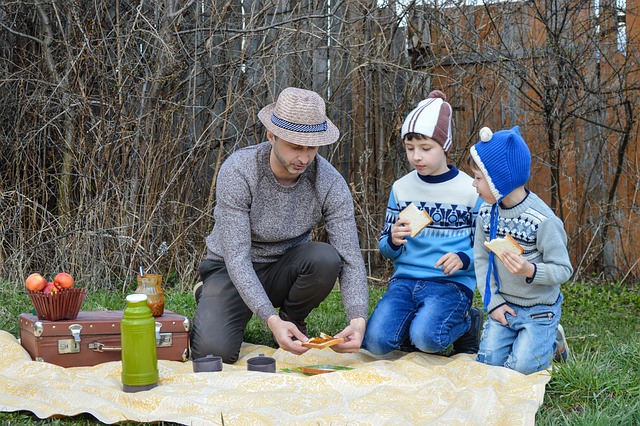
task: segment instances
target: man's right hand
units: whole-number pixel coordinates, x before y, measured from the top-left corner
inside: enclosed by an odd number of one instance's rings
[[[292,322],[284,321],[277,315],[271,315],[267,321],[267,325],[281,348],[289,352],[299,355],[304,353],[309,349],[302,346],[293,339],[299,340],[301,342],[305,342],[309,341],[308,337],[301,333],[297,327]]]

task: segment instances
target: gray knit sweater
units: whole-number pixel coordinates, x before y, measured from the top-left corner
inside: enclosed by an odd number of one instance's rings
[[[339,276],[341,294],[348,320],[359,317],[368,318],[368,286],[365,267],[360,250],[354,216],[353,200],[345,180],[331,164],[319,155],[302,174],[295,186],[285,187],[278,183],[269,166],[270,142],[260,144],[238,150],[228,157],[219,171],[217,183],[217,201],[214,211],[214,229],[206,239],[207,259],[224,261],[233,282],[246,305],[265,322],[269,316],[277,314],[252,267],[252,262],[261,263],[274,262],[292,247],[310,241],[310,235],[316,224],[324,220],[330,243],[337,251],[344,263]]]
[[[497,257],[495,258],[500,284],[498,294],[495,279],[491,276],[491,299],[487,310],[490,312],[506,302],[525,307],[541,304],[554,304],[560,294],[560,286],[570,278],[573,271],[567,249],[567,236],[562,222],[544,202],[534,192],[529,192],[527,197],[519,204],[511,208],[498,207],[499,222],[496,237],[504,237],[508,232],[524,249],[523,256],[537,267],[532,281],[521,275],[511,274]],[[491,205],[483,203],[478,214],[474,246],[474,258],[478,289],[484,298],[489,250],[482,244],[488,240]]]

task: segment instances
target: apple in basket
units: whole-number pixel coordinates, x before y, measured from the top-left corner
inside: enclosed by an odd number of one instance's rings
[[[32,273],[26,279],[25,283],[27,290],[34,291],[43,291],[48,284],[47,280],[39,273]]]
[[[56,287],[53,281],[49,281],[51,282],[48,282],[44,289],[41,291],[46,294],[50,293],[54,293],[59,291],[58,287]]]
[[[63,289],[67,289],[73,287],[74,283],[74,279],[73,278],[70,274],[63,272],[57,274],[54,278],[53,282],[54,286],[58,288],[59,290]]]

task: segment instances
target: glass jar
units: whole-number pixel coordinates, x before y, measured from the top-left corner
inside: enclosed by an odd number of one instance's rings
[[[153,316],[156,317],[162,316],[164,311],[164,292],[161,286],[162,276],[157,274],[145,274],[142,276],[138,275],[137,280],[138,286],[134,293],[147,295],[147,304],[149,307]]]

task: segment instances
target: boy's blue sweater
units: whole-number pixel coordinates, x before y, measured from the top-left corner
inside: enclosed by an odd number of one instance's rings
[[[473,234],[477,212],[481,201],[472,185],[473,180],[469,175],[449,165],[449,171],[439,176],[421,176],[414,170],[396,181],[392,187],[386,212],[385,223],[379,241],[379,250],[383,256],[393,260],[395,269],[394,278],[405,278],[457,283],[470,290],[467,294],[472,294],[476,286],[476,281],[473,263]],[[398,217],[399,212],[412,202],[420,209],[427,211],[434,221],[413,238],[407,236],[405,244],[399,247],[394,245],[391,240],[391,230]],[[440,268],[435,268],[435,263],[445,254],[450,252],[457,253],[464,265],[462,269],[451,275],[445,275]]]

